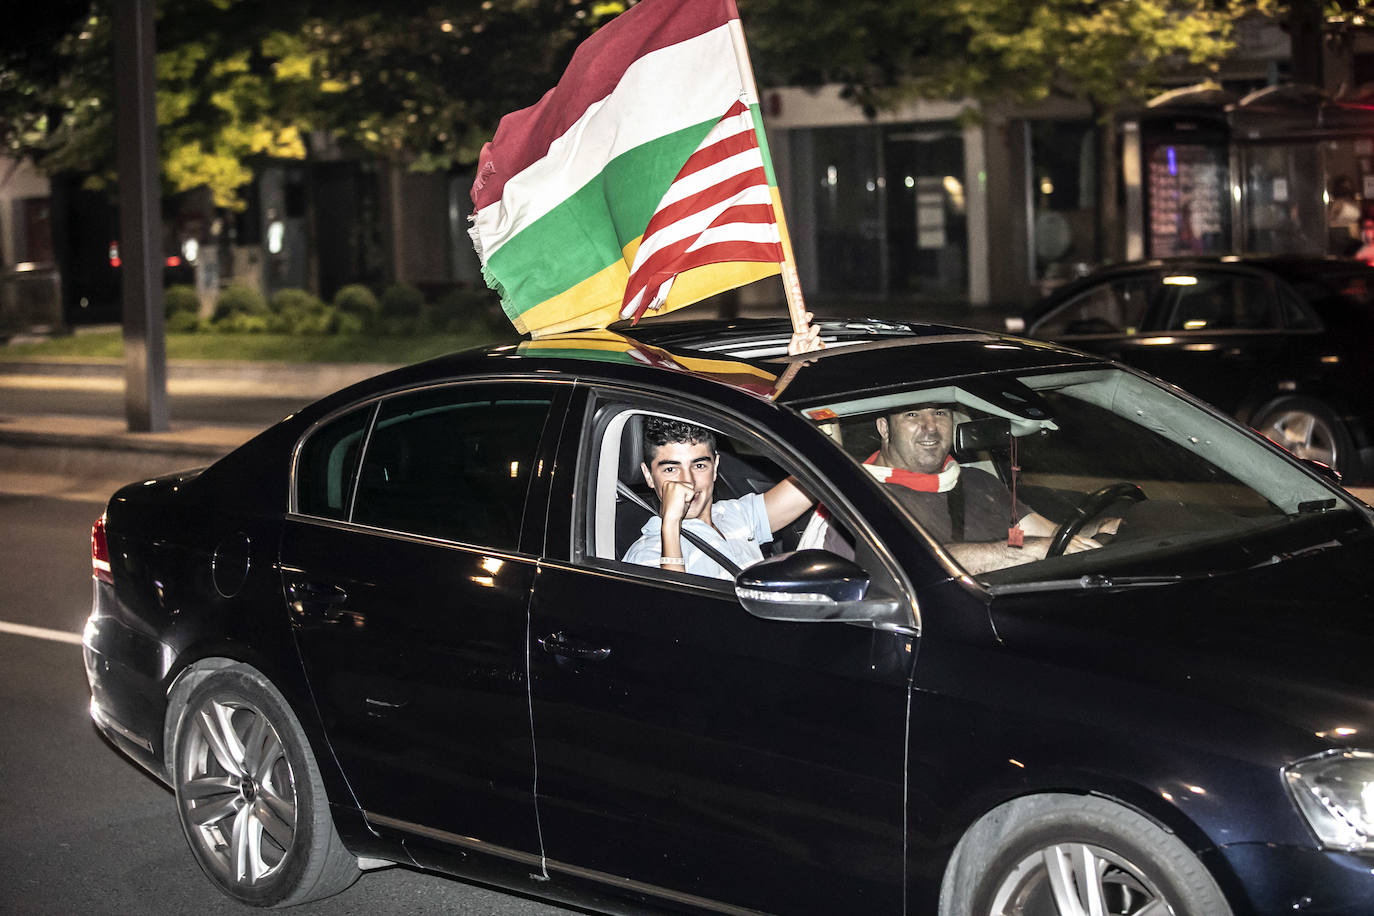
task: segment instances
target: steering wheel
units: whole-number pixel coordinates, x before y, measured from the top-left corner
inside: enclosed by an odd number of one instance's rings
[[[1053,535],[1046,554],[1047,558],[1060,556],[1064,553],[1074,536],[1078,534],[1087,522],[1101,513],[1118,500],[1127,499],[1137,502],[1147,498],[1143,491],[1138,485],[1128,482],[1118,482],[1103,487],[1083,497],[1075,506],[1071,517],[1057,528]]]

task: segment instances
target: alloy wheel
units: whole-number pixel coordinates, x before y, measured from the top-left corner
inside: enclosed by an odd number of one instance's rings
[[[1167,916],[1174,911],[1156,887],[1129,861],[1103,848],[1083,843],[1060,843],[1040,849],[1024,858],[1005,876],[993,896],[991,916],[1160,916]]]
[[[1309,411],[1298,409],[1284,409],[1268,415],[1257,429],[1260,433],[1299,458],[1315,460],[1337,469],[1339,457],[1336,434],[1327,422]]]
[[[203,860],[226,883],[250,888],[270,879],[284,866],[294,842],[297,818],[295,778],[280,737],[264,712],[242,699],[210,696],[189,713],[194,722],[179,745],[178,797],[193,842],[199,845]]]

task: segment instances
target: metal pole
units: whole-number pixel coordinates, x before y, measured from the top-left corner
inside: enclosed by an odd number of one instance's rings
[[[167,395],[161,252],[161,196],[159,158],[156,131],[154,0],[114,0],[113,23],[119,197],[126,419],[131,432],[154,432],[167,430],[169,423]]]

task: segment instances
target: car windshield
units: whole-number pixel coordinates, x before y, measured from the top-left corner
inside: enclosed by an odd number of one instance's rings
[[[1053,583],[1112,584],[1212,574],[1276,562],[1370,533],[1366,513],[1344,493],[1222,419],[1144,378],[1116,368],[1031,373],[991,374],[881,394],[859,394],[803,411],[854,460],[863,464],[918,528],[979,580],[996,587],[1057,587]]]

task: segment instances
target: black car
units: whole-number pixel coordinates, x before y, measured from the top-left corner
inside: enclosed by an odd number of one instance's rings
[[[1316,257],[1227,256],[1135,262],[1103,269],[1058,289],[1026,314],[1025,333],[1113,358],[1181,386],[1298,454],[1338,469],[1349,481],[1374,479],[1374,268],[1354,260]]]
[[[1050,344],[951,328],[872,322],[823,321],[824,352],[788,358],[786,321],[651,324],[631,331],[573,334],[444,357],[356,384],[288,418],[205,470],[133,483],[116,493],[93,530],[94,606],[83,638],[93,720],[114,745],[173,787],[185,837],[206,875],[229,896],[258,906],[295,903],[339,892],[369,868],[397,862],[616,913],[682,908],[737,913],[1139,914],[1368,913],[1374,894],[1374,669],[1365,656],[1374,634],[1374,512],[1281,449],[1192,398],[1136,372]],[[641,430],[652,417],[687,421],[715,432],[718,499],[763,492],[790,477],[818,506],[778,532],[734,581],[621,562],[629,543],[657,522],[643,484]],[[1012,498],[1059,527],[1036,548],[994,544],[1012,560],[968,567],[864,464],[880,446],[879,421],[934,403],[950,419],[957,469],[999,478]]]

